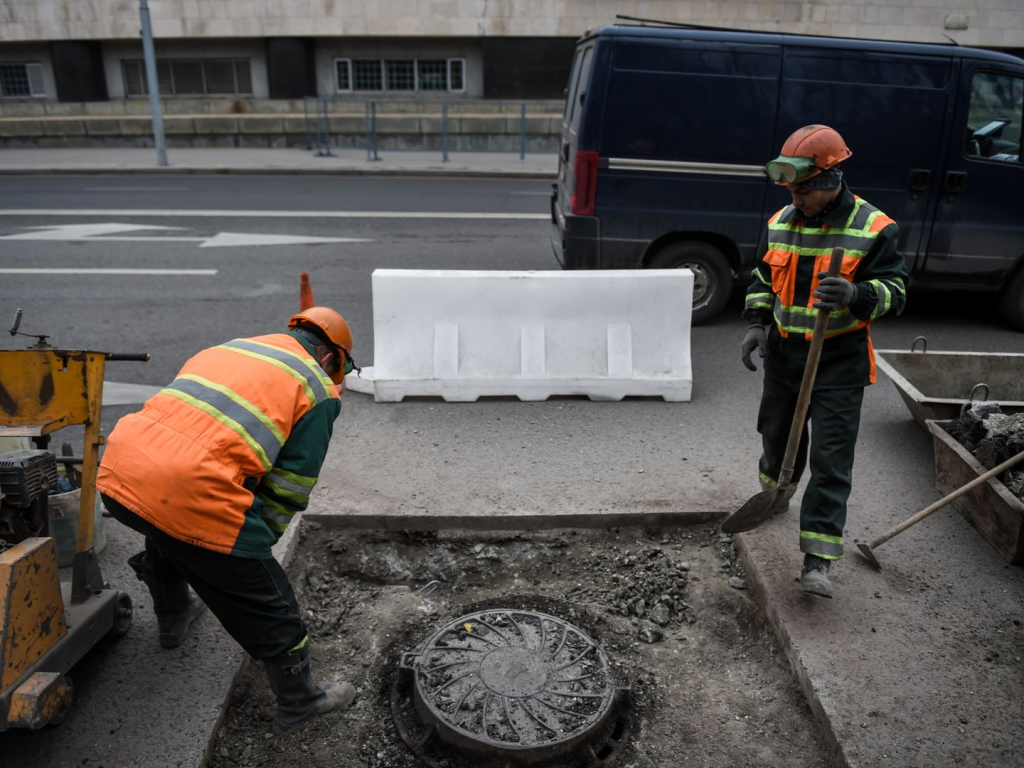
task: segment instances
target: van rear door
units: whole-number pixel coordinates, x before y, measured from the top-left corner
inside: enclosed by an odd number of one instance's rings
[[[579,142],[579,129],[582,119],[587,90],[593,68],[596,40],[592,39],[583,43],[577,48],[575,60],[570,78],[562,124],[558,179],[553,202],[553,219],[569,210],[572,191],[575,187],[575,174],[574,170],[575,156]],[[553,223],[560,224],[556,219]]]
[[[953,81],[953,61],[951,56],[927,56],[843,49],[838,42],[834,48],[787,47],[775,141],[776,153],[791,133],[808,124],[826,124],[840,132],[854,156],[845,163],[845,178],[852,190],[897,221],[900,229],[899,250],[904,253],[912,275],[927,232],[928,214],[938,190],[937,174],[943,160]],[[792,201],[788,193],[777,186],[769,196],[765,218]]]
[[[940,170],[941,194],[928,247],[923,277],[928,284],[953,284],[967,288],[991,289],[999,286],[1024,255],[1024,167],[1022,163],[1022,123],[1024,119],[1024,67],[1017,69],[999,62],[965,59],[961,66],[955,116],[945,165]]]

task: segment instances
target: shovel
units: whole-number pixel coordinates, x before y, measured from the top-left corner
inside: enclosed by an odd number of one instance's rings
[[[873,550],[891,539],[903,531],[919,522],[941,508],[1020,462],[1024,459],[1024,452],[1021,452],[992,469],[983,474],[924,509],[867,544],[859,543],[857,547],[865,558],[878,570],[882,570],[881,565],[874,554]]]
[[[721,524],[721,531],[730,534],[750,531],[764,523],[785,506],[795,491],[790,488],[797,452],[804,427],[830,312],[828,308],[820,308],[817,315],[798,398],[777,487],[773,489],[756,494]],[[827,274],[831,277],[839,276],[845,249],[833,248]]]

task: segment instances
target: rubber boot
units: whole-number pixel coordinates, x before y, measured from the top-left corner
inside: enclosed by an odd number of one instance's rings
[[[307,647],[264,662],[271,688],[277,698],[277,709],[274,721],[274,731],[280,735],[288,733],[313,716],[344,710],[350,706],[356,696],[352,683],[344,682],[321,688],[312,680],[310,655]]]
[[[205,603],[194,593],[183,578],[175,572],[158,573],[158,569],[151,568],[149,563],[145,562],[146,552],[141,552],[129,558],[128,563],[136,573],[138,578],[145,583],[150,592],[158,622],[160,646],[167,649],[178,647],[183,641],[191,625],[206,609]]]
[[[800,587],[803,592],[830,599],[833,597],[833,590],[828,575],[830,561],[811,554],[805,554],[804,563],[801,573]]]

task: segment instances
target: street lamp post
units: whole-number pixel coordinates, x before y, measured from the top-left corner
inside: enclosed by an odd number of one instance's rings
[[[140,10],[147,84],[150,99],[152,122],[159,166],[167,166],[166,148],[159,93],[154,44],[152,34],[148,4],[147,0],[140,0]]]

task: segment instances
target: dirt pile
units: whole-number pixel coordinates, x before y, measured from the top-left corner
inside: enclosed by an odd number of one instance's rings
[[[987,469],[992,469],[1008,459],[1024,451],[1024,413],[1009,415],[1002,413],[1000,406],[993,402],[975,402],[964,412],[962,417],[950,423],[947,431],[959,442]],[[1019,466],[1006,471],[1000,479],[1015,496],[1024,501],[1024,467]]]
[[[711,768],[788,765],[829,766],[830,758],[804,699],[749,596],[731,539],[708,527],[651,532],[642,530],[467,533],[332,532],[307,523],[291,572],[310,632],[315,674],[320,681],[353,680],[359,689],[356,703],[348,712],[316,719],[289,737],[277,738],[271,733],[272,699],[260,664],[252,664],[235,691],[226,722],[214,746],[211,766],[338,768],[471,768],[499,768],[461,755],[443,743],[429,748],[431,764],[419,760],[400,738],[392,713],[412,710],[407,701],[395,704],[400,660],[449,623],[474,612],[501,609],[538,611],[578,626],[600,646],[618,683],[630,687],[629,727],[613,768],[661,768],[680,764],[683,755]],[[579,760],[560,761],[559,768],[578,768]]]

